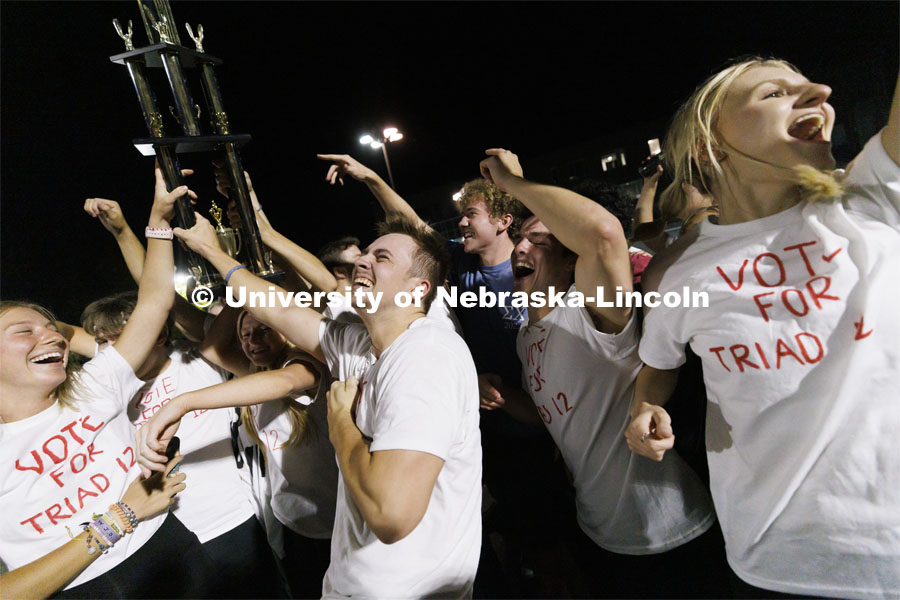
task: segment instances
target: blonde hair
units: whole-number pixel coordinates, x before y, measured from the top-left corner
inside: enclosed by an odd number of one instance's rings
[[[758,67],[777,67],[800,73],[799,69],[787,61],[776,59],[767,59],[755,56],[740,58],[705,81],[678,110],[673,118],[665,139],[665,153],[668,169],[674,179],[673,188],[685,182],[695,186],[702,192],[712,190],[712,184],[721,180],[725,173],[718,157],[725,145],[718,131],[718,119],[727,94],[734,81],[749,70]],[[841,195],[841,186],[831,174],[805,165],[792,167],[792,178],[800,187],[804,197],[810,201]]]
[[[280,402],[284,411],[289,415],[291,422],[291,433],[285,445],[293,447],[314,441],[318,434],[316,425],[309,411],[309,406],[301,405],[289,398],[282,398],[273,402]],[[241,421],[252,440],[265,452],[266,448],[260,438],[249,406],[243,406],[241,410]],[[285,348],[279,357],[278,362],[282,365],[292,353],[299,353],[290,341],[285,340]],[[244,319],[249,313],[242,311],[238,318],[236,325],[239,340],[241,325]],[[257,372],[270,370],[270,367],[256,367]],[[300,361],[307,365],[315,371],[315,366],[306,361]]]
[[[71,358],[71,352],[66,365],[66,379],[53,391],[60,408],[67,408],[78,411],[77,398],[83,390],[78,377],[79,367]],[[25,301],[1,301],[0,306],[0,316],[15,308],[23,308],[35,311],[55,325],[57,319],[50,310],[37,304]]]

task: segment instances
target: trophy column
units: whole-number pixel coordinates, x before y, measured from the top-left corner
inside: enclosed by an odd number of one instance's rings
[[[123,61],[128,70],[136,92],[148,130],[152,138],[165,139],[165,133],[162,115],[158,109],[155,95],[146,75],[143,56],[137,55]],[[182,271],[186,274],[190,273],[198,281],[212,282],[218,275],[202,258],[191,252],[186,252],[179,243],[174,245],[175,264],[186,266]],[[162,145],[157,148],[159,164],[168,188],[175,189],[184,183],[174,146]],[[188,196],[184,195],[175,202],[176,217],[181,227],[191,227],[195,222],[193,209]],[[135,51],[132,41],[133,29],[129,20],[127,31],[123,31],[117,19],[113,19],[113,24],[118,34],[125,42],[126,50]]]
[[[213,67],[222,61],[203,52],[201,25],[196,38],[188,24],[186,28],[197,46],[194,51],[180,45],[168,0],[138,0],[141,14],[151,45],[136,50],[131,42],[132,28],[129,21],[127,33],[122,31],[117,20],[113,22],[120,37],[125,41],[126,52],[111,57],[111,61],[127,66],[151,137],[134,140],[135,147],[144,155],[156,156],[169,190],[183,185],[178,155],[192,152],[211,152],[224,153],[233,195],[242,219],[240,235],[220,236],[220,240],[228,246],[224,249],[241,260],[253,273],[270,281],[280,281],[285,274],[275,271],[266,259],[242,166],[239,147],[251,140],[248,134],[231,134],[221,94]],[[202,257],[176,244],[176,269],[182,276],[194,279],[194,284],[210,287],[217,296],[225,292],[222,278]],[[183,130],[184,136],[173,137],[165,135],[164,118],[157,107],[156,99],[145,68],[163,68],[174,102],[169,112]],[[194,103],[185,70],[199,69],[211,119],[212,135],[204,135],[200,123],[201,108]],[[185,195],[176,202],[176,220],[179,227],[190,228],[196,222],[189,198]],[[242,242],[234,244],[235,237]]]

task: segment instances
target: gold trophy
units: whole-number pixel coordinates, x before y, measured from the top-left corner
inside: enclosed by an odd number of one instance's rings
[[[241,224],[238,228],[225,227],[221,221],[222,211],[214,202],[210,213],[217,222],[216,232],[222,249],[243,263],[254,274],[269,281],[281,281],[285,273],[276,270],[265,253],[243,172],[239,148],[250,141],[250,135],[232,132],[214,68],[223,61],[204,52],[204,30],[200,24],[194,30],[189,24],[185,27],[196,49],[183,47],[168,0],[137,0],[150,45],[135,49],[132,39],[134,31],[129,20],[127,29],[114,19],[116,34],[125,42],[126,52],[110,57],[112,62],[126,66],[136,92],[150,137],[134,140],[134,145],[144,156],[156,156],[169,191],[183,185],[179,157],[188,153],[213,153],[224,158],[225,171],[231,184],[231,196],[241,217]],[[223,277],[202,257],[175,244],[176,279],[187,291],[197,285],[209,287],[216,296],[225,292]],[[169,88],[165,95],[174,101],[168,112],[161,111],[148,74],[149,69],[162,69]],[[185,195],[176,202],[176,225],[189,229],[196,222],[189,197]],[[188,79],[189,74],[200,76],[209,123],[201,121],[200,106],[194,102]]]
[[[222,223],[222,211],[213,200],[209,212],[216,222],[215,231],[221,248],[233,258],[236,258],[241,249],[241,240],[240,231],[230,227],[225,227]]]

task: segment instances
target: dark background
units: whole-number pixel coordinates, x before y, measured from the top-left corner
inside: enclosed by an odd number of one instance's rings
[[[184,31],[184,22],[204,24],[206,52],[225,60],[217,72],[234,132],[254,135],[241,155],[275,227],[312,251],[339,234],[355,233],[366,239],[381,212],[363,185],[352,181],[341,189],[324,183],[327,165],[315,159],[316,152],[348,152],[386,176],[381,153],[359,145],[359,136],[395,124],[406,136],[388,149],[398,189],[428,218],[446,217],[451,205],[445,192],[478,175],[477,165],[486,147],[500,146],[517,151],[528,174],[530,163],[544,167],[584,144],[627,148],[629,165],[625,179],[633,179],[649,137],[662,137],[670,114],[698,83],[730,57],[750,53],[779,56],[797,64],[810,79],[832,85],[839,126],[835,133],[835,154],[846,162],[884,121],[898,68],[898,2],[726,3],[363,3],[175,2],[171,3],[184,45],[194,47]],[[110,22],[133,20],[135,46],[147,45],[136,2],[4,2],[0,3],[0,103],[2,187],[0,293],[4,299],[29,299],[52,307],[67,321],[77,321],[83,306],[97,297],[133,286],[111,236],[81,209],[85,198],[94,196],[118,199],[132,228],[141,235],[152,200],[152,161],[135,151],[130,141],[147,133],[126,69],[107,58],[125,51]],[[192,156],[182,162],[201,171],[190,181],[205,208],[214,191],[206,157]],[[156,87],[160,107],[173,103]],[[194,101],[204,104],[198,85]]]

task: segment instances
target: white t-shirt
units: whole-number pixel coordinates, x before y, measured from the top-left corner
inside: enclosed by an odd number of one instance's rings
[[[696,239],[661,277],[659,291],[690,289],[709,293],[709,308],[654,308],[647,317],[639,355],[649,366],[668,370],[682,365],[687,342],[701,359],[709,399],[706,440],[713,498],[724,533],[729,564],[741,578],[755,586],[794,594],[868,598],[897,597],[900,592],[900,457],[894,441],[900,428],[900,315],[895,301],[900,295],[900,168],[890,160],[876,135],[848,169],[842,201],[804,203],[770,217],[724,227],[702,222]]]
[[[337,512],[332,540],[331,561],[323,586],[324,597],[401,598],[433,596],[470,598],[481,547],[481,456],[477,375],[468,349],[461,337],[425,317],[415,321],[376,360],[371,352],[371,341],[365,326],[323,320],[319,340],[333,376],[343,381],[350,376],[358,377],[362,388],[356,411],[356,425],[371,442],[370,451],[402,449],[426,452],[445,460],[423,519],[407,537],[389,546],[379,541],[363,519],[343,481],[339,479]]]
[[[184,456],[180,469],[187,475],[187,488],[176,496],[176,503],[172,510],[176,517],[204,543],[238,526],[255,514],[251,488],[239,474],[235,461],[231,439],[231,425],[235,412],[230,408],[215,409],[191,411],[182,418],[177,434],[181,441],[180,451]],[[128,404],[128,415],[136,429],[147,421],[163,405],[179,395],[221,383],[226,380],[226,373],[203,359],[191,344],[176,344],[170,353],[170,364],[152,381],[146,383]]]
[[[462,335],[461,327],[457,318],[454,312],[440,296],[436,296],[429,309],[426,316],[458,334]],[[323,312],[323,316],[328,319],[341,322],[362,323],[362,320],[351,304],[346,303],[346,296],[340,295],[341,301],[333,306],[330,303]]]
[[[334,450],[329,440],[327,418],[327,393],[331,380],[325,367],[313,358],[299,351],[292,351],[290,358],[284,362],[284,367],[299,362],[315,368],[319,373],[319,383],[314,396],[298,395],[285,400],[307,406],[314,434],[310,440],[295,446],[286,445],[292,430],[291,416],[281,399],[252,406],[251,411],[260,441],[266,448],[266,470],[273,514],[284,525],[299,534],[309,538],[326,539],[331,538],[334,521],[338,476]]]
[[[75,535],[81,532],[80,523],[92,521],[91,514],[107,512],[111,504],[119,501],[130,484],[141,475],[135,459],[134,433],[125,411],[128,400],[143,383],[117,351],[109,346],[84,365],[80,377],[83,388],[75,409],[61,407],[58,403],[24,420],[0,424],[0,532],[0,559],[12,570],[29,563],[60,547],[70,539],[65,526]],[[168,513],[164,512],[140,523],[133,533],[125,536],[105,555],[96,560],[68,585],[67,589],[94,579],[122,562],[137,551],[159,528]]]
[[[637,352],[639,339],[636,311],[623,331],[617,334],[602,333],[595,328],[587,308],[558,307],[534,324],[524,323],[518,332],[517,351],[523,366],[523,386],[529,393],[574,478],[578,522],[582,530],[600,547],[620,554],[646,554],[663,552],[685,543],[705,532],[715,521],[709,494],[700,479],[675,452],[668,452],[660,463],[641,457],[629,450],[623,435],[630,420],[629,410],[634,392],[634,382],[641,365]],[[573,284],[568,292],[570,297],[576,291]]]

